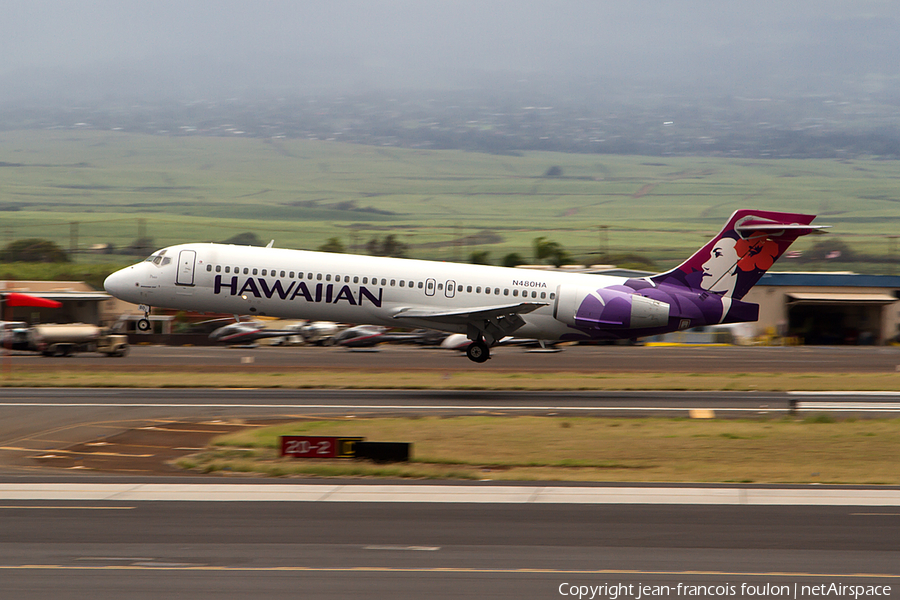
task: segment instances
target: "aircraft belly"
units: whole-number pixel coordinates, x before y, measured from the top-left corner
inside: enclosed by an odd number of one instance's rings
[[[552,315],[536,314],[524,315],[526,324],[519,329],[513,334],[517,337],[538,339],[543,340],[557,340],[567,333],[572,333],[571,329],[556,319]]]

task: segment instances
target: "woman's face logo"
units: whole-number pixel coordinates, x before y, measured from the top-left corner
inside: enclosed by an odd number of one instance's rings
[[[723,293],[729,296],[733,291],[737,281],[737,268],[738,256],[735,248],[736,240],[727,237],[723,237],[717,241],[712,250],[709,259],[702,265],[703,275],[699,286],[708,291]]]

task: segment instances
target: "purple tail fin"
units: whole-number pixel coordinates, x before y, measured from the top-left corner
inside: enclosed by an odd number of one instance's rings
[[[798,237],[822,228],[810,225],[815,215],[743,209],[735,212],[720,232],[692,256],[675,269],[650,277],[654,283],[685,287],[699,292],[704,290],[740,300],[749,290]]]

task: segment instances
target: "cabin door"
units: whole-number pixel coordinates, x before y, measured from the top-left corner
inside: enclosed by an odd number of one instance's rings
[[[448,280],[445,285],[445,296],[448,298],[452,298],[455,296],[456,286],[456,282],[453,280]]]
[[[190,250],[183,250],[179,252],[178,269],[176,277],[176,284],[186,286],[194,286],[194,270],[196,258],[196,251]]]

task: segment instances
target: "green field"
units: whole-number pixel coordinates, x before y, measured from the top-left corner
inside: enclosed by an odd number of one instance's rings
[[[541,234],[562,244],[578,263],[603,263],[606,253],[640,252],[656,262],[660,268],[673,266],[704,242],[736,208],[746,207],[813,212],[857,252],[887,259],[900,212],[900,161],[765,160],[525,153],[520,156],[499,156],[453,151],[422,151],[314,141],[151,136],[83,130],[0,132],[0,243],[31,237],[49,238],[66,248],[108,243],[124,248],[145,231],[157,247],[188,241],[220,241],[247,230],[282,247],[313,249],[336,235],[349,247],[392,232],[410,247],[411,257],[464,261],[473,251],[488,251],[495,264],[511,251],[531,260],[531,241]],[[890,264],[793,264],[783,261],[780,269],[850,269],[874,273],[891,271]],[[563,177],[543,177],[551,166],[562,167]],[[802,239],[796,249],[806,249],[816,240]],[[78,261],[99,260],[80,254]]]
[[[251,472],[272,475],[369,476],[472,479],[781,483],[813,483],[898,484],[900,471],[895,458],[900,450],[900,420],[836,420],[819,415],[803,419],[703,420],[648,418],[631,419],[552,417],[451,417],[348,419],[300,422],[246,431],[217,438],[207,451],[177,461],[181,467],[202,472]],[[371,441],[397,441],[413,443],[413,461],[402,465],[376,465],[359,461],[278,459],[277,451],[280,435],[362,436]]]

